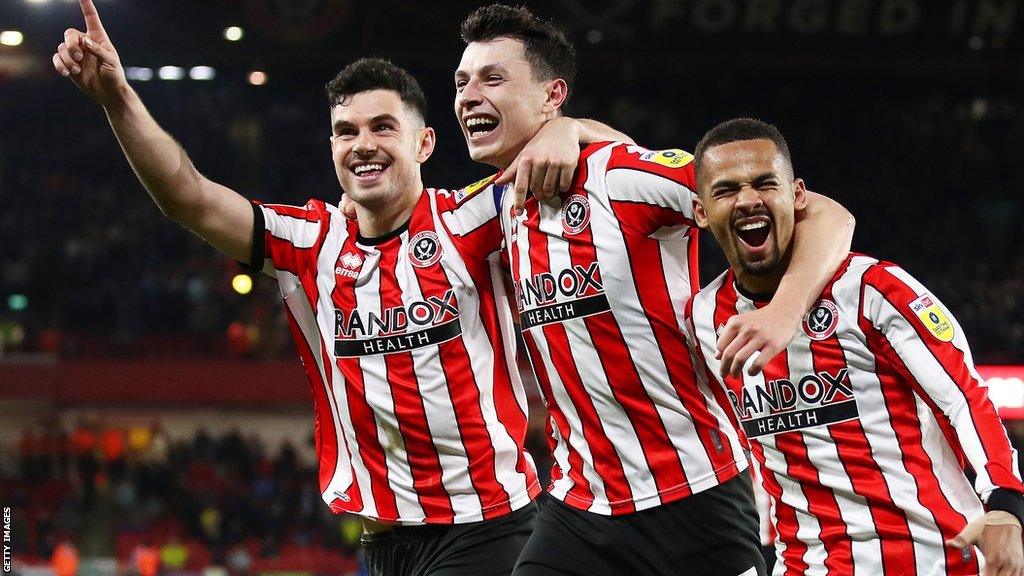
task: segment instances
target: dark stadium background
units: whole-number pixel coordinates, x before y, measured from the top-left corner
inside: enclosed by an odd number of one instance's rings
[[[81,574],[139,572],[131,558],[142,542],[168,551],[164,571],[343,573],[353,569],[358,523],[328,515],[315,489],[308,392],[270,279],[259,279],[248,296],[231,289],[239,267],[160,215],[126,164],[100,110],[51,69],[50,56],[67,26],[82,26],[78,3],[65,0],[2,0],[0,29],[21,31],[20,46],[0,45],[0,502],[11,510],[15,568],[25,574],[48,574],[54,549],[67,538],[79,549]],[[650,148],[692,147],[707,128],[733,116],[750,115],[775,123],[789,139],[798,176],[848,207],[858,219],[854,249],[901,263],[947,303],[971,338],[976,362],[992,367],[992,391],[1018,441],[1024,434],[1017,422],[1024,400],[1024,242],[1018,228],[1024,219],[1024,62],[1020,36],[1024,7],[1015,1],[837,0],[568,0],[530,3],[537,13],[560,23],[578,47],[580,71],[568,113],[605,120]],[[211,66],[216,78],[132,82],[160,123],[182,142],[202,172],[256,200],[294,203],[340,197],[328,151],[328,109],[321,88],[346,63],[360,56],[382,55],[413,72],[424,86],[441,143],[424,170],[427,185],[458,188],[489,173],[469,160],[452,112],[452,73],[462,53],[457,24],[477,3],[331,0],[97,0],[98,8],[126,67]],[[701,260],[705,284],[725,267],[713,241],[706,235]],[[229,25],[245,29],[241,42],[227,42],[222,34]],[[531,444],[543,462],[544,438],[535,433]],[[266,85],[248,83],[252,71],[265,72]]]

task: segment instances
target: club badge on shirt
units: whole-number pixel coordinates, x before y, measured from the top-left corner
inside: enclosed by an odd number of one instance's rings
[[[934,300],[930,294],[925,294],[910,303],[910,308],[937,339],[943,342],[951,342],[954,336],[954,329],[952,324]]]
[[[442,251],[439,239],[436,233],[430,230],[426,230],[418,233],[414,236],[409,244],[409,253],[410,259],[413,265],[421,268],[431,266],[440,259]]]
[[[827,299],[822,299],[804,315],[802,324],[803,330],[807,336],[813,340],[823,340],[828,338],[834,334],[838,325],[839,317],[839,312],[835,303]]]
[[[565,234],[570,235],[574,235],[578,234],[584,230],[590,222],[591,214],[589,202],[585,196],[577,194],[569,197],[562,206],[562,224]]]

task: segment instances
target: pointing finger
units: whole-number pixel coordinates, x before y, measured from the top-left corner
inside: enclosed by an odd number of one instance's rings
[[[85,20],[87,32],[98,34],[101,40],[106,40],[106,33],[101,21],[97,10],[92,0],[80,0],[80,6]]]

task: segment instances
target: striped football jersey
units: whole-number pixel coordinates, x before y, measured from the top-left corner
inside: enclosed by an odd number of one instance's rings
[[[944,541],[956,535],[972,519],[984,513],[983,506],[996,489],[1024,493],[1015,453],[974,365],[963,329],[934,295],[897,265],[851,254],[803,320],[802,327],[791,344],[758,375],[721,378],[714,355],[717,332],[731,316],[748,312],[764,304],[740,292],[731,269],[694,297],[687,308],[697,350],[707,364],[706,376],[713,381],[720,401],[730,407],[756,459],[764,487],[772,498],[771,515],[777,531],[778,575],[978,575],[980,568],[978,556],[944,546]],[[963,471],[967,462],[977,474],[973,487]]]
[[[605,515],[627,514],[680,499],[730,480],[746,467],[746,460],[725,411],[715,402],[707,383],[697,383],[683,332],[683,306],[697,288],[697,240],[692,213],[694,177],[691,155],[680,150],[652,151],[626,144],[600,143],[585,147],[571,188],[556,206],[529,198],[521,216],[513,212],[514,193],[495,187],[524,340],[550,416],[550,444],[554,457],[550,493],[570,506]]]
[[[264,227],[265,272],[277,278],[284,300],[287,318],[313,391],[320,488],[324,501],[336,512],[351,512],[382,521],[406,524],[471,522],[502,516],[529,503],[541,491],[532,462],[524,447],[527,418],[526,396],[516,369],[514,345],[511,314],[500,269],[500,227],[494,216],[493,198],[475,193],[483,186],[456,191],[424,190],[408,224],[381,238],[362,238],[355,221],[346,219],[337,208],[312,199],[305,206],[259,205],[256,225]]]

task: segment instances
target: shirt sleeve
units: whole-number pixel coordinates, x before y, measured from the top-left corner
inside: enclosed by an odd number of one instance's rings
[[[695,192],[695,175],[692,155],[680,149],[653,151],[632,145],[620,144],[612,148],[606,167],[607,194],[614,210],[620,214],[622,220],[646,236],[665,227],[694,226],[693,203]]]
[[[881,352],[891,354],[909,371],[915,391],[942,413],[953,430],[965,457],[977,474],[975,489],[989,509],[1004,509],[1020,517],[1024,512],[1024,485],[1021,481],[1016,452],[1010,443],[1007,434],[987,393],[987,387],[975,368],[970,349],[963,330],[949,310],[921,284],[903,269],[891,264],[874,266],[864,277],[862,316],[885,338],[892,350]]]
[[[502,198],[506,186],[493,184],[493,180],[499,176],[495,174],[469,186],[452,192],[438,192],[437,200],[443,222],[451,237],[469,257],[498,260],[504,244],[499,212]]]
[[[320,200],[311,200],[302,206],[254,203],[254,233],[252,258],[248,265],[249,270],[261,271],[270,276],[275,276],[277,271],[286,271],[300,278],[311,272],[315,274],[317,257],[330,224],[331,215],[326,205]]]

